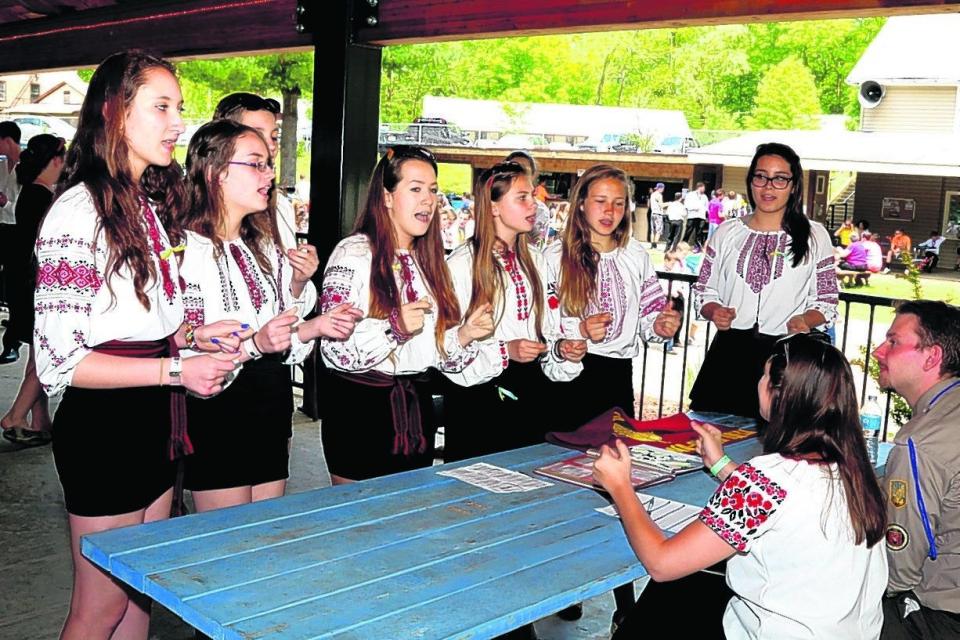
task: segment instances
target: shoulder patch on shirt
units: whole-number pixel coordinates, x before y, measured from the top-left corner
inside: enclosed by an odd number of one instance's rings
[[[896,508],[902,508],[906,505],[907,497],[907,484],[905,480],[897,479],[890,479],[889,484],[889,502]]]
[[[886,542],[887,548],[891,551],[900,551],[906,548],[909,542],[909,536],[906,530],[900,524],[891,524],[887,526],[886,535]]]

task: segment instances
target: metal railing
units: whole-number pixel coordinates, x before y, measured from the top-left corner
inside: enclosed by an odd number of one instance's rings
[[[698,344],[688,346],[686,338],[690,337],[690,327],[694,321],[690,307],[689,287],[698,280],[696,275],[658,272],[660,279],[666,283],[668,290],[676,291],[677,287],[682,287],[686,299],[683,327],[677,346],[681,349],[678,373],[675,365],[669,365],[664,345],[643,345],[639,362],[641,367],[639,387],[634,392],[641,402],[639,414],[643,418],[643,406],[652,374],[650,369],[653,363],[658,364],[659,380],[653,383],[659,387],[657,396],[657,417],[663,416],[665,403],[676,403],[678,412],[687,408],[688,377],[695,379],[700,364],[696,360],[706,356],[714,330],[711,322],[696,321],[701,325],[705,325],[705,334],[702,346]],[[834,343],[849,360],[862,360],[863,368],[862,373],[856,371],[860,403],[863,403],[873,383],[869,375],[869,368],[875,343],[874,334],[876,330],[886,330],[876,322],[877,310],[893,308],[902,301],[892,298],[859,294],[840,291],[840,315],[833,332]],[[891,416],[892,395],[887,391],[882,434],[882,440],[886,439]],[[851,310],[866,307],[866,320],[851,317]],[[680,392],[676,396],[668,386],[668,379],[679,375],[679,380],[672,383],[673,388]],[[653,354],[658,351],[663,354],[658,363]],[[861,331],[863,322],[867,323],[865,335]],[[688,372],[688,365],[695,361],[695,366]],[[861,347],[865,350],[862,356],[859,351]]]

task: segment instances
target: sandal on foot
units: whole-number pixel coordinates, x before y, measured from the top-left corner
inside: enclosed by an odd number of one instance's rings
[[[31,430],[24,427],[12,427],[3,430],[2,434],[3,438],[15,444],[25,447],[43,446],[50,443],[52,439],[52,433],[49,431],[41,431]]]

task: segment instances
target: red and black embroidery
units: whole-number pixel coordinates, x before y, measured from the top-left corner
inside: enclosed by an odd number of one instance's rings
[[[495,255],[513,283],[516,301],[516,308],[517,320],[523,321],[529,319],[530,315],[530,302],[525,279],[517,261],[515,252],[509,251],[502,253],[495,251]]]
[[[739,466],[724,483],[720,485],[700,514],[700,520],[738,551],[745,551],[750,541],[754,538],[761,527],[777,510],[787,495],[786,491],[749,463],[744,463]]]
[[[149,242],[159,264],[164,295],[168,302],[173,302],[176,294],[176,287],[173,281],[169,262],[169,258],[165,258],[163,255],[166,248],[160,234],[159,227],[155,216],[146,199],[141,199],[142,212],[147,230]]]
[[[259,312],[267,302],[267,296],[256,274],[257,269],[252,265],[245,252],[241,250],[237,244],[231,243],[228,248],[238,267],[249,292],[251,303],[255,310]]]

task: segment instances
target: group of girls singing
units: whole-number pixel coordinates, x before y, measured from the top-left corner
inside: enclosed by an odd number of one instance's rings
[[[247,98],[232,116],[202,126],[188,148],[187,180],[173,159],[174,144],[184,130],[181,92],[171,64],[142,52],[130,51],[109,56],[93,74],[53,203],[38,231],[34,343],[38,379],[48,393],[64,393],[53,423],[53,451],[68,514],[74,570],[73,592],[62,638],[147,638],[150,601],[129,591],[86,560],[79,552],[80,535],[169,517],[179,458],[186,456],[184,479],[201,511],[281,495],[286,477],[292,406],[288,364],[303,359],[319,336],[342,340],[350,334],[360,314],[347,303],[307,321],[301,319],[313,309],[317,293],[310,280],[319,265],[315,249],[285,242],[274,214],[273,159],[276,149],[257,128],[242,123],[246,111],[264,110]],[[277,115],[268,109],[264,124],[272,131]]]
[[[323,311],[349,301],[365,316],[347,340],[322,340],[323,360],[331,372],[322,432],[326,460],[335,481],[357,480],[431,464],[435,421],[431,394],[439,387],[444,395],[445,461],[451,461],[542,442],[547,431],[572,428],[617,403],[633,408],[629,359],[638,353],[640,339],[661,341],[676,333],[681,315],[668,308],[648,256],[629,233],[625,211],[631,195],[628,177],[615,167],[597,166],[585,173],[574,190],[574,215],[562,247],[545,257],[528,245],[527,235],[534,225],[536,209],[530,175],[519,163],[504,162],[482,172],[475,189],[476,233],[444,261],[436,210],[437,186],[436,163],[428,150],[399,145],[388,150],[377,165],[355,232],[337,245],[325,269],[321,302]],[[447,382],[438,386],[427,374],[432,367],[443,373]],[[602,381],[613,373],[619,377],[612,385]]]

